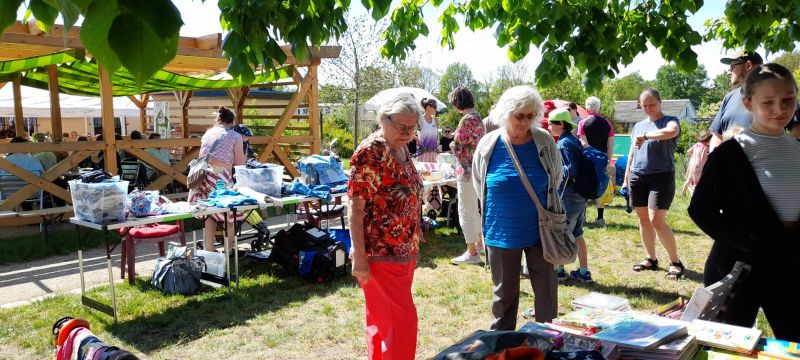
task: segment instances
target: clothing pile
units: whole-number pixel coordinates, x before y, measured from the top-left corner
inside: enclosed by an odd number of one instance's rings
[[[56,353],[55,360],[68,360],[72,359],[85,360],[138,360],[138,357],[131,353],[114,346],[109,346],[92,333],[90,329],[90,325],[87,321],[70,317],[65,317],[58,320],[53,326],[54,343],[56,346]]]
[[[316,197],[325,200],[326,202],[330,202],[332,198],[332,194],[342,193],[347,191],[347,183],[341,183],[326,185],[309,185],[296,179],[291,183],[283,185],[281,193],[283,195],[303,195],[311,197]]]
[[[126,209],[128,190],[128,181],[120,181],[119,177],[110,175],[101,171],[93,171],[83,176],[78,180],[69,181],[70,191],[74,208],[75,215],[77,219],[94,223],[106,223],[116,221],[124,221],[126,217]]]
[[[209,194],[206,203],[209,206],[214,206],[223,208],[234,207],[242,205],[253,205],[257,204],[257,200],[249,196],[244,195],[236,191],[226,188],[217,186],[219,187]]]
[[[238,187],[247,187],[264,194],[272,196],[280,196],[281,186],[283,179],[284,167],[279,165],[265,163],[261,163],[254,159],[249,159],[245,166],[234,166],[235,173],[234,176]]]
[[[152,191],[145,191],[135,190],[128,195],[128,215],[136,217],[144,217],[164,214],[187,213],[191,213],[199,211],[206,207],[202,204],[192,204],[186,201],[172,202],[167,198],[160,195],[158,190]]]
[[[348,180],[347,176],[344,172],[341,162],[330,156],[312,155],[301,159],[297,163],[297,168],[301,173],[303,182],[310,185],[327,185],[345,182]]]

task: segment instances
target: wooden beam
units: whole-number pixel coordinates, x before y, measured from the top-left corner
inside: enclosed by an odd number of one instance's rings
[[[141,149],[127,149],[126,152],[131,154],[140,160],[164,174],[184,184],[187,184],[187,175],[183,174],[182,170],[180,171],[165,163],[151,154]]]
[[[184,158],[178,163],[172,166],[176,171],[183,172],[188,166],[189,162],[198,156],[199,152],[199,148],[197,148],[184,155]],[[158,190],[162,188],[168,184],[173,179],[167,175],[162,175],[148,186],[145,190]],[[187,185],[184,182],[183,185]]]
[[[113,87],[109,75],[103,65],[98,65],[99,73],[101,100],[102,125],[103,140],[105,144],[104,168],[106,172],[113,174],[117,174],[117,165],[116,146],[114,122],[113,95]]]
[[[193,94],[193,90],[180,90],[178,91],[173,91],[179,106],[180,106],[181,110],[182,137],[187,139],[188,135],[189,106]]]
[[[311,150],[312,154],[319,154],[321,151],[321,132],[322,132],[320,119],[319,104],[318,71],[316,64],[308,67],[308,72],[306,81],[310,82],[310,85],[307,98],[308,99],[309,121],[310,133],[314,138],[311,144]]]
[[[273,135],[274,135],[263,151],[262,156],[267,156],[272,153],[278,142],[279,136],[283,134],[284,129],[288,126],[288,122],[293,116],[300,102],[306,95],[310,87],[311,83],[310,81],[306,81],[295,69],[295,78],[301,80],[301,85],[298,90],[289,101],[284,110],[273,131]]]
[[[49,182],[51,182],[62,175],[65,172],[73,168],[86,158],[95,153],[91,151],[75,151],[43,174],[41,178]],[[15,192],[11,197],[7,198],[4,202],[0,202],[0,210],[11,210],[15,208],[23,201],[31,197],[36,192],[38,188],[43,188],[35,184],[29,184]],[[52,194],[71,204],[71,197],[69,193],[59,192]],[[15,146],[20,144],[11,144]]]
[[[24,129],[24,124],[23,109],[21,99],[21,80],[19,76],[18,76],[13,79],[12,84],[12,89],[14,100],[15,127],[15,132],[17,136],[19,136],[26,131]]]
[[[52,137],[54,140],[58,140],[62,138],[62,121],[59,95],[58,74],[58,69],[57,65],[47,65],[48,79],[48,85],[50,97],[50,111],[51,117]]]
[[[88,141],[81,141],[79,142],[63,142],[58,144],[54,143],[35,143],[31,142],[19,143],[10,143],[0,144],[0,153],[25,153],[67,151],[96,151],[105,149],[104,145],[100,142]]]
[[[226,89],[229,98],[233,106],[235,115],[235,124],[242,123],[243,116],[243,109],[242,107],[246,99],[249,92],[249,86],[243,86],[239,87],[235,87]]]
[[[31,186],[31,185],[44,190],[61,198],[71,198],[68,191],[56,185],[44,178],[36,175],[21,167],[9,161],[4,158],[0,158],[0,168],[17,177],[27,182],[29,185],[19,190],[5,200],[0,205],[0,210],[11,210],[23,201],[31,197],[36,190],[30,191],[22,191]]]
[[[118,149],[135,149],[158,148],[169,148],[192,147],[200,146],[200,138],[172,138],[170,139],[158,139],[136,140],[121,140],[116,143]]]

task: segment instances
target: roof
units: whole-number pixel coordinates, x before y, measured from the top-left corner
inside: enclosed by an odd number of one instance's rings
[[[616,101],[614,104],[614,121],[624,123],[634,123],[642,120],[646,117],[642,111],[638,106],[638,101]],[[661,107],[664,114],[680,118],[682,114],[684,114],[687,107],[689,107],[688,113],[692,116],[695,114],[694,107],[689,99],[678,99],[674,100],[662,100]]]
[[[57,65],[59,91],[66,94],[77,95],[100,96],[99,67],[93,60],[85,60],[83,50],[66,50],[60,52],[28,58],[11,60],[0,62],[0,82],[8,81],[20,75],[22,85],[43,89],[48,89],[48,78],[47,65]],[[163,70],[157,71],[150,80],[140,85],[126,69],[122,68],[111,76],[113,91],[114,96],[133,95],[163,91],[206,89],[223,89],[245,85],[235,80],[211,80],[206,78],[189,76]],[[281,79],[291,77],[293,70],[292,66],[284,66],[277,69],[275,73],[263,73],[256,76],[253,84],[267,83]]]

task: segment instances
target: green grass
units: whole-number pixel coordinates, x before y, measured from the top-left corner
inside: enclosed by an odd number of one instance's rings
[[[317,285],[294,278],[285,278],[272,266],[247,260],[242,262],[243,276],[241,287],[230,294],[224,289],[203,288],[200,294],[192,296],[166,296],[148,286],[146,277],[137,279],[136,285],[116,284],[120,314],[119,324],[112,324],[111,318],[83,307],[77,295],[64,295],[19,308],[0,311],[0,358],[44,358],[52,356],[49,331],[53,321],[65,315],[86,318],[92,323],[93,330],[105,341],[134,351],[143,358],[170,359],[264,358],[269,359],[359,359],[365,356],[363,295],[351,277],[341,278],[329,284]],[[625,213],[620,197],[606,212],[607,228],[587,227],[590,264],[596,283],[590,285],[568,282],[559,286],[559,313],[571,312],[570,301],[578,296],[595,291],[626,297],[636,310],[648,312],[681,296],[687,299],[702,282],[702,268],[712,242],[693,225],[686,213],[687,198],[677,197],[667,221],[672,225],[678,240],[680,256],[687,267],[686,278],[676,281],[665,279],[665,270],[634,273],[630,267],[645,256],[639,237],[635,215]],[[479,266],[452,266],[448,260],[464,251],[463,238],[449,229],[437,229],[435,234],[427,233],[415,275],[413,293],[419,316],[418,358],[428,358],[475,330],[488,328],[491,318],[491,280],[487,270]],[[520,311],[532,306],[534,300],[529,282],[522,278]],[[90,290],[92,296],[108,302],[108,288],[101,287]],[[771,335],[762,315],[757,325]],[[595,208],[587,209],[590,221],[595,219]],[[659,244],[658,259],[668,259]]]

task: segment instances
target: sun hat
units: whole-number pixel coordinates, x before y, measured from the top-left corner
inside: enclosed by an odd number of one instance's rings
[[[553,109],[549,114],[549,119],[548,119],[550,123],[556,122],[560,122],[569,123],[574,127],[578,126],[574,122],[568,110],[563,108]]]

